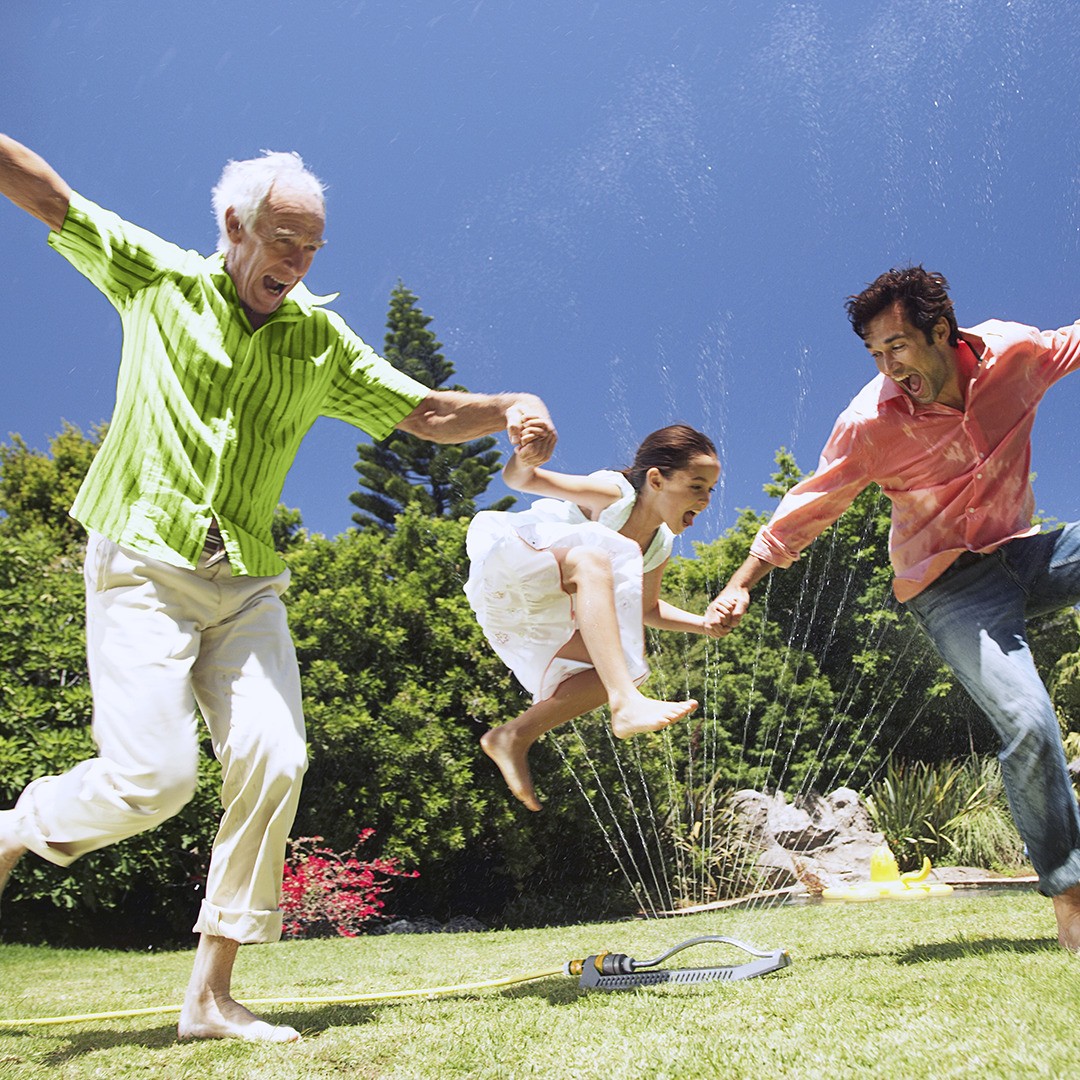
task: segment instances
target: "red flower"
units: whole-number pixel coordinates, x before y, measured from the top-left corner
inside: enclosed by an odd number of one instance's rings
[[[283,876],[281,908],[284,917],[283,932],[285,937],[357,936],[372,919],[384,918],[382,894],[391,890],[388,877],[418,877],[418,872],[404,870],[396,858],[377,858],[364,863],[357,857],[357,849],[374,834],[374,829],[366,828],[361,831],[353,848],[341,854],[321,845],[323,837],[307,837],[291,841]]]

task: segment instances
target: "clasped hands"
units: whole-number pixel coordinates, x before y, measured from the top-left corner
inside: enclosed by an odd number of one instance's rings
[[[505,430],[521,464],[534,468],[547,462],[552,456],[557,440],[557,433],[549,417],[535,414],[527,415],[520,406],[512,406],[506,413],[507,424]]]

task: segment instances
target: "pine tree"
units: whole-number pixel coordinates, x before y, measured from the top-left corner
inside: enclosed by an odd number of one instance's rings
[[[350,494],[350,500],[358,509],[352,520],[359,525],[392,529],[397,515],[415,503],[427,516],[456,518],[471,517],[478,509],[475,499],[483,493],[502,464],[495,437],[486,437],[461,444],[435,444],[397,430],[384,440],[357,446],[359,460],[355,464],[361,490]],[[440,351],[442,346],[428,326],[433,319],[418,308],[416,296],[399,281],[391,295],[383,355],[392,365],[430,389],[465,390],[461,385],[445,386],[456,370]],[[515,503],[513,497],[504,497],[487,509],[504,510]]]

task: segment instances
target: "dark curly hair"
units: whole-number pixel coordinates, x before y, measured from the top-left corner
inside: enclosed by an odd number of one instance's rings
[[[633,465],[622,472],[636,491],[642,490],[649,469],[655,467],[665,476],[688,467],[692,458],[702,454],[717,456],[715,446],[708,436],[685,424],[674,424],[653,432],[644,439],[637,450]]]
[[[908,321],[924,333],[928,343],[932,342],[932,329],[941,318],[945,318],[949,327],[949,344],[954,346],[959,343],[959,331],[951,300],[948,295],[948,282],[942,274],[927,271],[919,265],[892,269],[882,274],[859,294],[848,297],[845,306],[852,328],[858,336],[864,337],[867,324],[874,318],[898,302],[902,305]]]

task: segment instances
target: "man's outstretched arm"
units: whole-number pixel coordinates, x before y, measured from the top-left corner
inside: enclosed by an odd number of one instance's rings
[[[423,439],[439,443],[458,443],[506,430],[513,444],[524,446],[534,443],[534,449],[544,448],[543,460],[549,457],[557,436],[548,411],[542,400],[533,394],[517,393],[488,395],[454,391],[431,391],[425,399],[397,425],[399,429]]]
[[[732,575],[728,582],[709,606],[705,615],[706,632],[724,636],[735,628],[749,607],[751,589],[774,569],[774,565],[751,554]]]
[[[41,157],[13,139],[0,133],[0,192],[18,206],[39,219],[52,230],[59,231],[64,224],[72,189]]]

